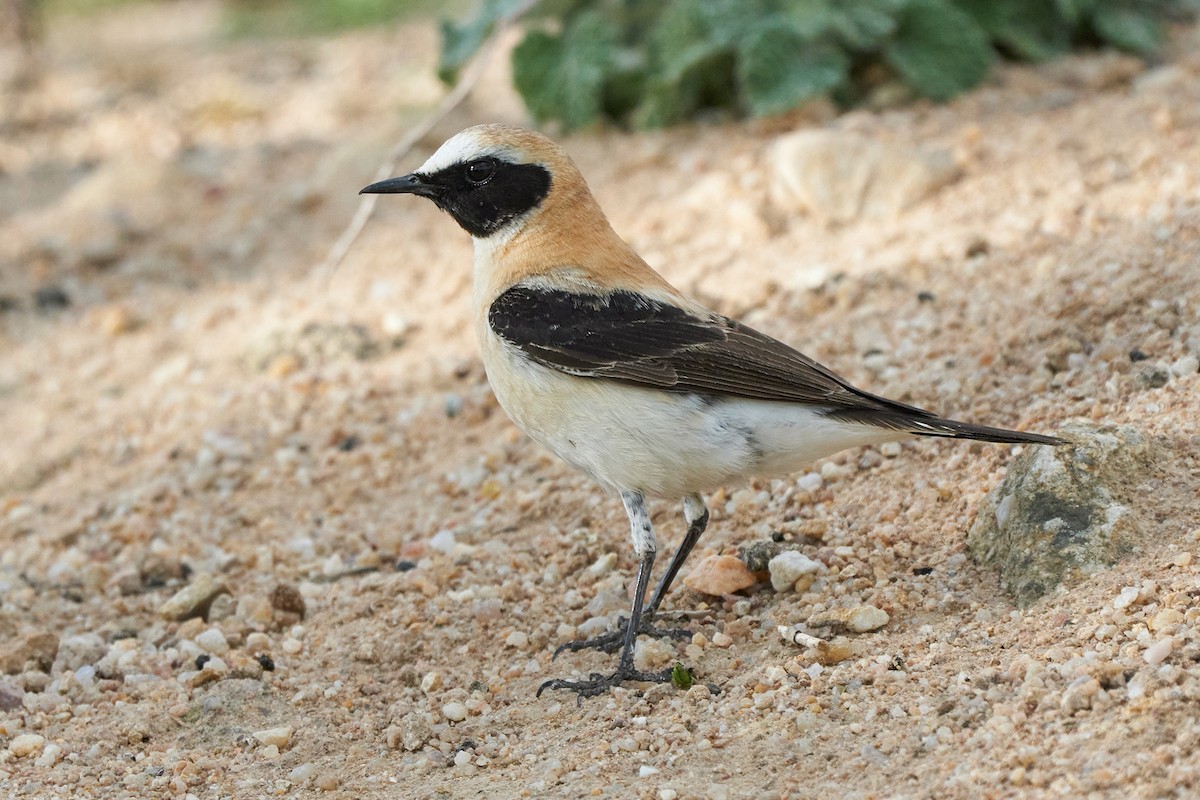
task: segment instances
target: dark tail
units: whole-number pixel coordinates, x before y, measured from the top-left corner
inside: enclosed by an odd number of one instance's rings
[[[934,417],[929,419],[909,418],[904,428],[917,435],[973,440],[996,443],[1058,445],[1064,444],[1065,440],[1056,437],[1033,433],[1029,433],[972,424]]]
[[[846,405],[826,412],[833,418],[909,433],[916,435],[1012,444],[1038,444],[1055,446],[1065,444],[1065,440],[1056,437],[972,424],[939,417],[927,410],[866,392],[843,382],[845,388],[865,401],[862,405]]]
[[[966,423],[939,417],[922,409],[871,395],[866,395],[881,404],[882,408],[843,408],[829,412],[829,416],[839,419],[924,436],[983,441],[992,443],[1057,445],[1066,444],[1065,440],[1056,437],[1033,433],[1029,433]]]

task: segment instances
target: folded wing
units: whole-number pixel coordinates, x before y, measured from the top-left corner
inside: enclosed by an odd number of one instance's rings
[[[928,411],[859,390],[831,371],[787,345],[731,319],[714,314],[701,317],[682,308],[629,291],[586,293],[520,284],[501,294],[489,308],[489,325],[498,336],[541,365],[577,376],[610,380],[667,391],[808,404],[822,408],[833,418],[919,434],[1004,442],[1059,443],[1055,438],[943,420]]]

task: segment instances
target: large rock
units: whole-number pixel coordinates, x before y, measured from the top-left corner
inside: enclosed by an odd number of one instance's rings
[[[1153,452],[1151,442],[1131,426],[1100,426],[1087,422],[1070,422],[1057,433],[1070,443],[1056,448],[1033,445],[1010,463],[1006,477],[988,494],[966,539],[969,551],[976,561],[996,566],[1007,587],[1020,604],[1029,605],[1064,582],[1112,566],[1141,535],[1140,519],[1129,503]]]
[[[860,134],[833,130],[807,130],[780,137],[770,148],[771,198],[780,209],[810,213],[826,222],[845,223],[864,217],[893,217],[957,178],[960,172],[950,152],[943,150],[927,150],[899,144],[881,142]]]

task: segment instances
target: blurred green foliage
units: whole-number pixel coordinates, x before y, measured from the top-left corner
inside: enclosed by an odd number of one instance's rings
[[[470,5],[463,0],[226,0],[223,8],[227,30],[234,36],[293,35],[311,35],[390,22],[407,17],[460,13]],[[113,0],[68,0],[72,2],[110,2]]]
[[[819,96],[829,96],[844,106],[861,103],[880,85],[898,80],[913,94],[944,101],[983,82],[996,57],[1041,62],[1079,46],[1109,46],[1151,57],[1160,46],[1165,22],[1195,13],[1198,0],[541,0],[526,17],[525,37],[512,53],[514,82],[530,111],[539,121],[557,120],[570,129],[604,118],[645,128],[677,123],[711,107],[757,116],[781,113]],[[483,0],[469,20],[442,23],[443,44],[439,75],[450,83],[499,21],[521,5],[520,0]]]
[[[295,36],[324,34],[341,30],[375,25],[413,17],[432,17],[469,13],[473,6],[472,0],[223,0],[221,7],[226,31],[235,36]],[[151,3],[187,2],[187,0],[37,0],[48,15],[84,16],[118,7],[144,5]]]

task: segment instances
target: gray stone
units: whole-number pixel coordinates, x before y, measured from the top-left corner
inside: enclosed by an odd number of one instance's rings
[[[75,671],[81,667],[95,665],[108,653],[108,646],[98,634],[88,632],[67,637],[60,642],[54,667],[54,672],[65,671]]]
[[[1169,382],[1171,375],[1170,368],[1166,364],[1157,363],[1142,366],[1134,376],[1134,386],[1140,390],[1149,390],[1163,387]]]
[[[738,556],[751,572],[763,572],[768,570],[769,562],[780,553],[783,548],[782,544],[769,540],[764,541],[758,541],[740,545],[738,549]]]
[[[8,682],[4,682],[0,681],[0,711],[11,711],[22,707],[25,690],[21,687]]]
[[[1058,433],[1070,443],[1059,447],[1032,446],[1011,462],[1005,479],[989,492],[968,535],[967,546],[975,561],[997,567],[1010,593],[1025,607],[1065,582],[1113,565],[1141,534],[1140,521],[1131,504],[1132,494],[1149,464],[1153,448],[1151,442],[1131,426],[1101,426],[1079,420],[1065,424]]]
[[[400,743],[404,750],[414,752],[421,749],[424,745],[433,735],[432,728],[420,714],[410,713],[403,718],[400,725],[401,733]]]

